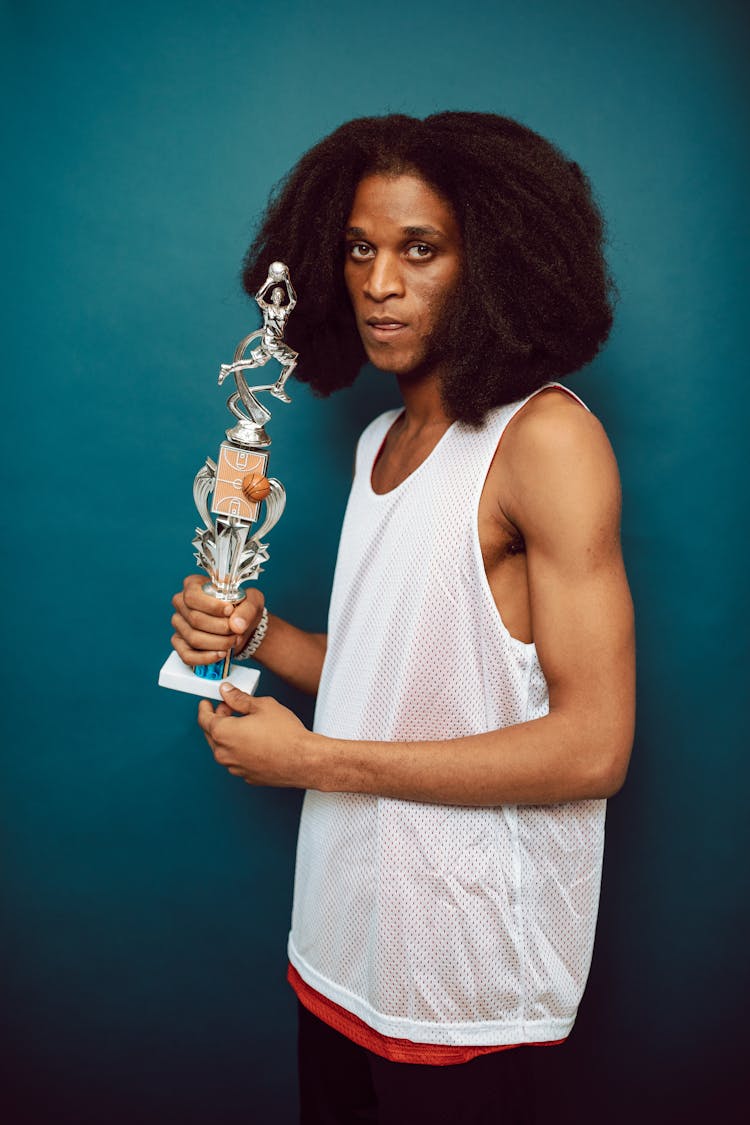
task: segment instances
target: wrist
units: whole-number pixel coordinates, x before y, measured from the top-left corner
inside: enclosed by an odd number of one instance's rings
[[[305,727],[301,733],[299,748],[299,755],[303,780],[301,788],[327,792],[334,791],[332,764],[330,751],[332,740]]]

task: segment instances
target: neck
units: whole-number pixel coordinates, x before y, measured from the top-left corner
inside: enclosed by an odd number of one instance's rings
[[[448,416],[442,402],[439,389],[440,383],[438,374],[434,372],[428,375],[404,377],[398,378],[399,386],[405,409],[404,425],[406,429],[417,431],[427,427],[440,426],[446,427],[454,420]]]

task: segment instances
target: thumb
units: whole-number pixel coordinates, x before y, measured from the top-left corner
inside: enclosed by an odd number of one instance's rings
[[[225,703],[234,711],[243,714],[251,714],[257,710],[257,706],[255,701],[252,696],[242,691],[233,685],[228,681],[224,681],[220,686],[221,695]]]

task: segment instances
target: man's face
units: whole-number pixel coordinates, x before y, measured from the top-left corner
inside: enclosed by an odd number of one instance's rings
[[[462,263],[462,241],[459,227],[451,206],[414,173],[392,176],[374,174],[364,177],[357,187],[346,231],[345,281],[364,348],[370,361],[378,368],[402,376],[413,374],[430,375],[437,370],[441,360],[439,341],[441,318],[457,289]]]

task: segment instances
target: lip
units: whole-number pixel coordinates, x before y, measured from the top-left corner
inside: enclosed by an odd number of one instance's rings
[[[405,323],[389,317],[371,317],[366,319],[365,325],[376,338],[380,338],[390,336],[408,327]]]

